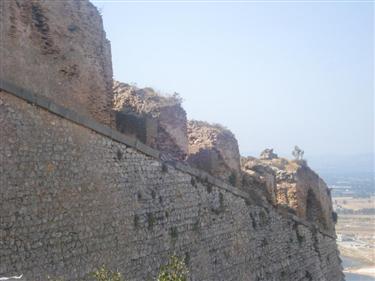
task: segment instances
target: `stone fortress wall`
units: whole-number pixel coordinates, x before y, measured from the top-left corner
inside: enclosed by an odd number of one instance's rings
[[[101,17],[94,6],[88,1],[82,1],[70,0],[66,1],[34,0],[16,0],[12,1],[0,1],[0,20],[1,79],[37,93],[41,96],[46,97],[57,103],[91,117],[104,124],[109,125],[113,124],[112,109],[112,71],[110,47],[109,41],[106,39]]]
[[[185,258],[191,271],[192,280],[265,280],[343,280],[335,236],[291,214],[281,214],[272,205],[194,169],[180,165],[169,165],[136,149],[134,144],[126,145],[118,137],[110,138],[111,130],[102,133],[89,128],[90,122],[80,125],[2,90],[0,94],[0,124],[3,134],[0,149],[1,215],[0,276],[8,276],[23,273],[28,280],[46,280],[47,276],[62,277],[66,280],[76,280],[83,277],[95,267],[105,264],[112,268],[118,268],[128,280],[152,280],[161,264],[174,252]],[[64,109],[60,108],[57,113],[63,114]]]
[[[47,280],[47,276],[75,280],[83,278],[96,267],[104,264],[121,271],[127,280],[153,280],[159,268],[173,252],[183,256],[190,269],[192,280],[276,280],[343,280],[342,270],[329,211],[325,212],[327,224],[320,224],[321,209],[330,204],[330,196],[316,197],[314,201],[309,194],[298,198],[312,200],[313,210],[293,208],[290,200],[305,190],[313,190],[318,176],[311,178],[311,173],[300,166],[290,174],[302,173],[300,183],[290,182],[297,186],[287,202],[281,201],[278,172],[269,165],[266,174],[249,164],[243,173],[228,152],[226,142],[216,141],[204,147],[236,173],[235,187],[230,185],[231,181],[212,172],[210,165],[203,167],[207,172],[193,168],[179,161],[189,149],[189,141],[183,139],[174,122],[171,127],[168,120],[147,114],[149,124],[129,137],[112,128],[119,125],[116,114],[130,114],[124,106],[119,106],[117,112],[112,113],[111,67],[109,46],[104,34],[100,17],[95,8],[87,1],[75,1],[17,0],[0,2],[1,30],[0,51],[0,184],[0,276],[23,274],[27,280]],[[79,75],[66,75],[63,70],[72,63],[76,63]],[[131,112],[142,124],[144,112],[132,108]],[[174,108],[180,122],[187,116],[179,109]],[[285,203],[294,213],[278,207]],[[171,145],[163,146],[163,140],[172,144],[173,151],[168,151]],[[303,182],[312,183],[307,189]],[[229,138],[232,147],[235,140]]]

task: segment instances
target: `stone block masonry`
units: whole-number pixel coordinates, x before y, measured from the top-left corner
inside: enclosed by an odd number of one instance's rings
[[[163,164],[158,159],[136,150],[136,142],[123,143],[120,136],[105,127],[98,127],[99,133],[87,123],[80,124],[79,114],[76,121],[55,114],[38,105],[38,98],[34,104],[2,90],[0,94],[0,250],[0,276],[11,276],[23,273],[27,280],[47,280],[47,276],[76,280],[83,278],[95,267],[104,264],[111,268],[119,269],[128,281],[154,280],[160,265],[174,252],[185,258],[191,272],[191,280],[202,281],[207,280],[255,280],[259,281],[294,280],[338,281],[343,279],[335,239],[308,223],[279,214],[272,206],[264,202],[257,204],[233,187],[233,192],[225,185],[214,179],[206,181],[172,166]],[[54,110],[53,103],[46,99],[41,102]]]

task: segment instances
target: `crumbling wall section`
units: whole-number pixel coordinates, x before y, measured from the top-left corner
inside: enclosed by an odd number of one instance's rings
[[[241,157],[241,165],[242,179],[241,188],[247,192],[252,191],[255,189],[261,192],[266,199],[273,205],[277,205],[277,197],[276,174],[274,170],[269,166],[261,163],[257,158],[251,157]]]
[[[161,151],[165,159],[184,160],[188,151],[187,134],[187,124],[186,113],[181,104],[181,100],[175,96],[166,97],[156,93],[153,89],[149,88],[140,89],[131,85],[115,81],[113,86],[114,92],[114,109],[116,113],[116,125],[118,130],[126,134],[134,135],[145,143]],[[137,120],[140,125],[136,128],[132,128],[130,123],[132,118]]]
[[[112,103],[112,69],[110,47],[109,41],[106,39],[101,17],[96,8],[88,1],[78,1],[72,0],[60,1],[38,0],[0,1],[0,80],[37,93],[50,99],[59,104],[75,110],[104,124],[111,125],[113,120],[111,111]]]
[[[225,128],[219,125],[214,125],[201,121],[188,121],[189,152],[187,162],[194,166],[204,170],[211,174],[231,183],[232,185],[236,186],[240,185],[241,180],[240,165],[240,157],[238,143],[232,132]]]
[[[298,170],[296,174],[297,180],[297,186],[299,189],[301,194],[300,199],[300,208],[303,214],[303,217],[309,220],[313,221],[318,224],[322,227],[331,231],[334,232],[333,212],[331,194],[330,190],[324,181],[313,171],[306,165],[303,164]]]
[[[332,205],[330,191],[325,183],[315,172],[310,169],[305,161],[290,161],[286,159],[277,157],[272,150],[265,150],[261,155],[260,159],[250,157],[242,159],[242,170],[244,173],[244,179],[248,182],[259,180],[262,184],[259,185],[260,189],[266,191],[265,194],[269,201],[278,206],[287,208],[292,211],[298,216],[318,224],[323,228],[334,233],[334,223],[332,215]],[[244,189],[248,188],[245,181]]]

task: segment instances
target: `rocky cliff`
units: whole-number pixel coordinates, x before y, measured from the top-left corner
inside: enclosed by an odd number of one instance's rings
[[[332,210],[329,192],[323,181],[304,162],[283,160],[269,151],[260,158],[240,158],[237,141],[229,130],[202,122],[187,122],[185,112],[180,105],[158,95],[151,89],[140,89],[124,84],[115,84],[115,94],[111,92],[111,68],[108,43],[105,39],[99,14],[88,1],[66,1],[19,0],[0,2],[1,27],[0,77],[0,277],[24,274],[26,280],[44,281],[49,279],[80,280],[89,278],[89,272],[103,264],[120,271],[127,280],[137,281],[154,280],[161,265],[174,253],[183,258],[189,268],[191,281],[237,281],[241,280],[270,281],[342,281],[343,276],[330,214]],[[116,116],[116,126],[112,126],[112,116]]]

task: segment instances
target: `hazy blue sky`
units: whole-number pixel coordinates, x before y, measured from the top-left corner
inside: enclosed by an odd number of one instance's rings
[[[272,147],[281,154],[288,154],[296,143],[305,150],[305,155],[369,153],[373,151],[374,139],[374,71],[374,9],[371,3],[182,3],[132,3],[104,1],[93,1],[102,13],[107,36],[111,42],[114,74],[115,79],[125,82],[133,82],[140,86],[150,86],[164,93],[178,92],[184,99],[183,105],[190,119],[204,120],[224,124],[236,134],[242,154],[258,154],[264,147]]]

